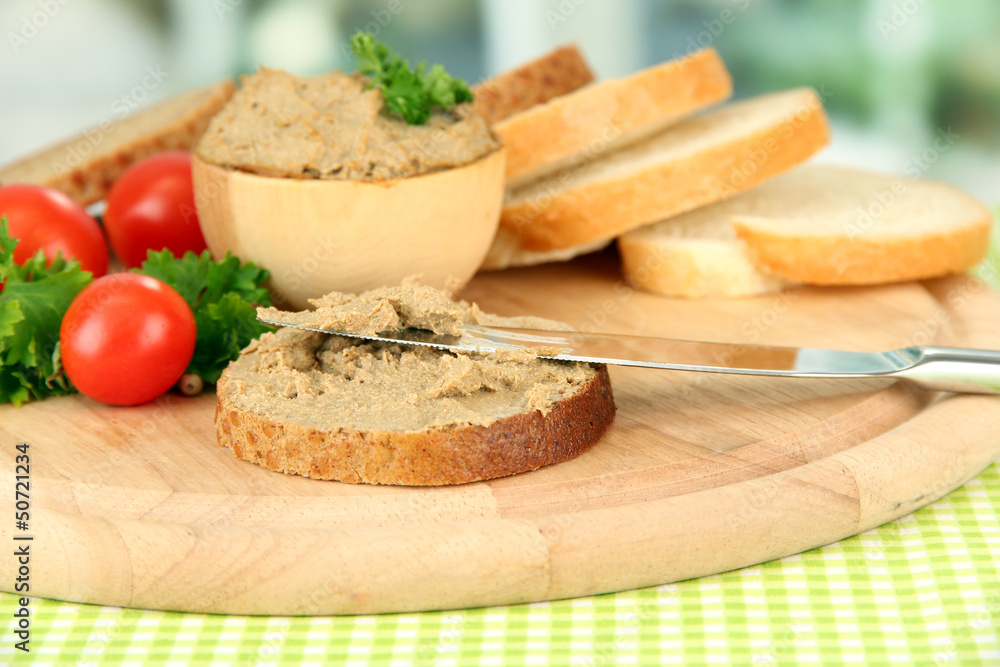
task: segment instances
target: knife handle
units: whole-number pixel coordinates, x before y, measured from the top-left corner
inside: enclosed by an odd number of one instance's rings
[[[928,346],[912,348],[917,354],[914,363],[908,367],[894,373],[892,375],[911,382],[925,389],[952,392],[986,394],[1000,394],[1000,351]]]

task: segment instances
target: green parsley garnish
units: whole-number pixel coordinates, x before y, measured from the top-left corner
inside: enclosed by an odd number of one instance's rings
[[[49,263],[41,250],[22,266],[13,261],[13,254],[18,241],[9,237],[6,218],[0,216],[0,280],[4,281],[0,299],[0,403],[21,404],[30,400],[75,392],[61,365],[59,335],[62,319],[76,295],[92,281],[92,274],[81,269],[78,260],[66,261],[58,255]],[[190,252],[177,259],[169,250],[149,253],[141,268],[133,270],[161,280],[175,289],[186,301],[194,314],[197,328],[195,352],[186,372],[198,374],[204,382],[215,383],[224,369],[251,341],[272,328],[256,320],[256,306],[271,306],[270,294],[262,285],[270,273],[250,263],[244,264],[228,253],[220,262],[214,262],[207,250],[200,255]]]
[[[160,252],[149,251],[145,262],[135,271],[159,279],[174,288],[190,306],[195,317],[197,334],[194,354],[186,372],[197,374],[206,382],[215,383],[230,361],[236,359],[243,348],[263,333],[274,329],[256,320],[256,306],[271,306],[270,294],[261,284],[269,277],[269,272],[250,263],[243,264],[229,253],[220,261],[213,261],[207,250],[199,256],[190,250],[178,259],[167,249]]]
[[[448,111],[457,104],[473,101],[473,94],[464,80],[451,77],[439,64],[427,69],[426,63],[420,62],[415,69],[411,69],[408,62],[366,33],[358,32],[351,39],[352,50],[357,59],[358,71],[371,78],[370,86],[381,90],[386,105],[390,111],[399,115],[410,125],[421,125],[426,123],[435,107]]]
[[[3,282],[3,290],[0,294],[0,403],[10,402],[19,405],[29,400],[68,394],[74,391],[62,368],[59,347],[59,333],[62,319],[73,299],[92,279],[91,273],[82,270],[77,259],[67,262],[58,255],[48,263],[41,249],[22,266],[14,262],[13,253],[18,241],[9,237],[6,217],[0,217],[0,278]]]

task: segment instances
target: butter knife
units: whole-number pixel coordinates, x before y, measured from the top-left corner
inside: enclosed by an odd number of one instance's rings
[[[799,347],[788,347],[696,341],[649,337],[465,325],[461,335],[444,335],[418,329],[405,329],[382,332],[375,336],[353,334],[286,323],[260,318],[265,323],[401,345],[421,345],[463,352],[488,352],[526,348],[535,350],[540,358],[686,371],[799,378],[843,379],[900,379],[929,390],[965,393],[1000,394],[1000,351],[932,346],[912,346],[885,352],[861,352]]]

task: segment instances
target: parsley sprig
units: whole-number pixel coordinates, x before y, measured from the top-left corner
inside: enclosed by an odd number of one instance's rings
[[[240,351],[254,339],[273,329],[256,319],[256,306],[271,306],[269,291],[261,285],[269,276],[269,272],[250,263],[244,264],[228,253],[221,261],[214,261],[206,249],[200,256],[190,251],[177,259],[168,249],[160,252],[150,251],[145,262],[135,271],[159,279],[174,288],[186,301],[194,313],[197,330],[195,352],[186,372],[197,374],[206,382],[215,383],[229,362],[239,356]]]
[[[465,81],[450,76],[440,64],[429,68],[422,62],[412,69],[407,61],[365,32],[358,32],[351,39],[352,50],[356,57],[359,71],[372,80],[370,86],[381,90],[386,106],[390,111],[399,115],[409,124],[421,125],[426,123],[435,107],[450,111],[456,104],[473,101],[473,95]]]

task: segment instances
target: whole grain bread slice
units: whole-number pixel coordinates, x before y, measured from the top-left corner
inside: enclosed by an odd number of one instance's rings
[[[969,195],[943,183],[873,173],[844,167],[806,165],[731,199],[624,234],[618,241],[626,277],[633,286],[662,294],[681,297],[746,296],[774,291],[793,283],[824,285],[861,285],[932,278],[969,269],[983,258],[988,246],[992,217],[988,209]]]
[[[516,238],[522,254],[590,247],[634,229],[729,197],[753,187],[806,160],[829,141],[829,129],[820,99],[813,90],[804,88],[765,95],[726,106],[678,124],[642,142],[608,154],[592,162],[509,193],[501,218],[501,225]]]
[[[425,485],[464,483],[521,472],[574,457],[598,440],[613,420],[615,407],[605,366],[540,358],[528,349],[503,349],[487,352],[403,345],[359,338],[381,331],[414,328],[457,336],[465,325],[506,326],[564,330],[568,325],[535,317],[502,317],[483,312],[477,305],[454,301],[452,294],[409,280],[397,286],[381,287],[357,295],[334,292],[309,302],[313,309],[290,313],[271,308],[257,309],[261,319],[286,325],[251,342],[223,373],[217,385],[218,405],[216,424],[218,441],[241,458],[281,472],[355,483]]]
[[[558,171],[593,160],[602,154],[637,142],[698,111],[728,98],[732,91],[731,77],[715,49],[705,49],[682,58],[657,65],[620,79],[607,80],[592,84],[515,114],[494,125],[494,129],[507,145],[507,182],[509,188],[515,189]]]
[[[504,72],[473,86],[472,90],[475,98],[474,107],[491,125],[500,122],[512,115],[584,86],[594,80],[594,74],[576,45],[570,44],[556,49],[515,69]]]
[[[280,421],[235,406],[232,399],[237,390],[229,375],[224,374],[217,386],[218,400],[215,421],[219,445],[227,447],[239,458],[273,470],[320,479],[357,483],[399,485],[441,485],[473,482],[524,472],[573,458],[591,447],[612,423],[615,408],[606,367],[601,366],[592,379],[571,396],[554,404],[550,412],[530,411],[499,419],[488,426],[473,425],[449,428],[431,428],[420,431],[370,431],[340,428],[333,424],[306,425]]]
[[[212,85],[187,91],[156,105],[133,112],[115,121],[109,120],[66,141],[0,169],[0,184],[27,183],[42,185],[62,191],[83,206],[104,199],[112,183],[133,163],[154,153],[175,149],[192,149],[213,117],[224,105],[236,89],[233,80],[225,80]]]

